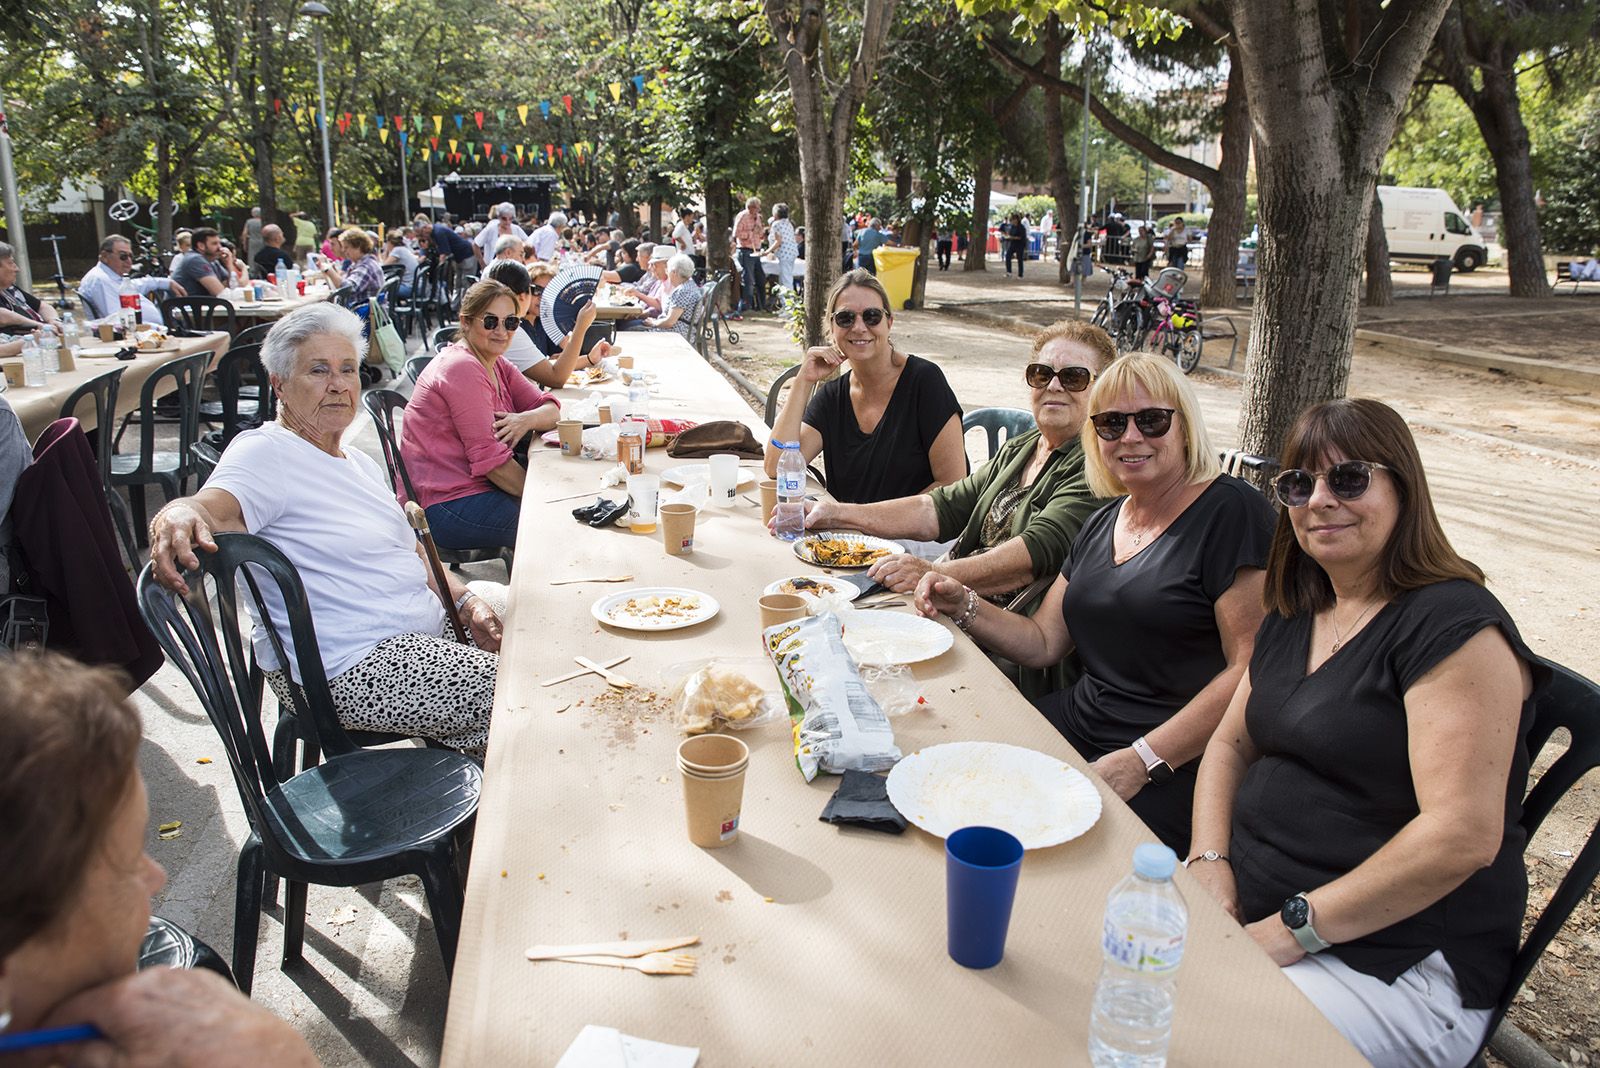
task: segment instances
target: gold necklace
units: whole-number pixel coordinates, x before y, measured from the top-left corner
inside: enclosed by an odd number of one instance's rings
[[[1337,622],[1336,614],[1337,605],[1330,609],[1330,624],[1335,632],[1335,638],[1330,650],[1330,655],[1337,653],[1344,643],[1346,633],[1353,632],[1365,617],[1381,602],[1375,600],[1363,610],[1350,625],[1346,631],[1342,632]]]

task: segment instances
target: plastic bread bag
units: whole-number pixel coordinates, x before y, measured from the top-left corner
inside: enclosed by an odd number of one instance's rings
[[[796,762],[808,783],[821,771],[840,774],[848,770],[875,772],[890,769],[901,758],[888,719],[866,688],[854,662],[845,647],[839,618],[833,612],[772,626],[763,632],[763,642],[776,667],[790,713]]]
[[[724,728],[742,730],[781,719],[784,711],[782,700],[775,694],[768,694],[756,680],[765,677],[770,669],[768,662],[752,658],[711,658],[673,665],[663,675],[664,688],[668,689],[674,726],[689,735]]]
[[[931,709],[909,665],[901,664],[862,665],[860,670],[863,681],[869,693],[878,703],[886,715],[892,718],[914,711],[927,711]]]

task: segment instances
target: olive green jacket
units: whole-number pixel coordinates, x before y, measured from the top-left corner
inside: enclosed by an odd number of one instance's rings
[[[1054,450],[1042,471],[1011,514],[1011,535],[1021,538],[1031,557],[1035,579],[1051,576],[1060,572],[1078,531],[1089,516],[1106,502],[1093,495],[1088,484],[1080,440],[1075,436]],[[951,556],[969,556],[980,547],[981,526],[997,495],[1017,481],[1036,447],[1040,432],[1036,429],[1009,439],[991,460],[961,481],[930,491],[939,525],[939,540],[958,538]],[[1025,696],[1035,698],[1070,685],[1078,675],[1075,659],[1070,657],[1049,669],[1019,668],[1018,684]],[[1038,607],[1038,599],[1023,609],[1029,615]]]

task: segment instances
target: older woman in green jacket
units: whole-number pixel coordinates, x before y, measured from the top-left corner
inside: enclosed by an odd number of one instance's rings
[[[1101,503],[1088,487],[1079,435],[1088,413],[1084,401],[1090,381],[1117,356],[1113,341],[1101,328],[1086,323],[1063,320],[1048,327],[1035,338],[1025,375],[1037,428],[1008,440],[991,460],[963,480],[922,494],[869,504],[846,504],[824,499],[808,506],[806,526],[813,529],[850,529],[879,536],[956,542],[945,558],[932,562],[905,553],[878,560],[868,574],[894,592],[911,592],[931,569],[952,576],[1002,607],[1037,579],[1051,579],[1058,573],[1083,522]],[[1058,690],[1071,680],[1071,664],[1045,670],[1023,670],[1019,685],[1029,696]]]

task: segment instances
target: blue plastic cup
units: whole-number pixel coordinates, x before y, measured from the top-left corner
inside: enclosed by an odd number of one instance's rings
[[[949,957],[966,968],[983,969],[997,965],[1002,959],[1024,849],[1018,838],[1000,829],[974,826],[957,830],[946,838],[948,946]]]

